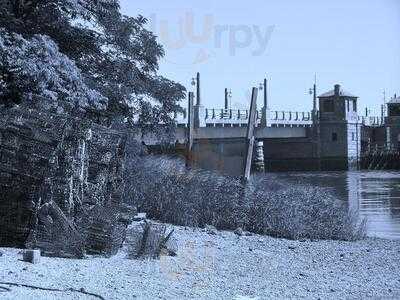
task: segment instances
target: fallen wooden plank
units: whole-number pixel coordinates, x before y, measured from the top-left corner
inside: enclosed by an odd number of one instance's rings
[[[251,167],[252,165],[253,151],[255,139],[254,135],[256,123],[257,101],[258,90],[257,88],[253,88],[251,101],[249,118],[248,123],[246,139],[247,145],[245,161],[244,174],[244,179],[249,181],[250,177]]]

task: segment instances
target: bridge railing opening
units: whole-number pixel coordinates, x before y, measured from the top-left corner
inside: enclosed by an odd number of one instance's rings
[[[230,120],[247,120],[248,118],[248,114],[249,114],[248,110],[232,109],[206,109],[205,112],[205,118],[206,120],[213,119],[218,119],[223,120],[221,119]]]
[[[272,126],[276,124],[280,126],[311,126],[312,122],[312,112],[277,111],[273,111],[260,109],[256,111],[257,123],[260,123],[265,113],[268,126]],[[238,125],[242,126],[248,123],[247,122],[249,117],[249,110],[235,109],[226,109],[206,108],[204,112],[205,123],[210,126],[214,124],[216,127],[221,125],[226,126],[230,125],[234,126]],[[174,115],[175,119],[180,126],[187,124],[187,117],[188,119],[187,109],[184,109],[183,113],[177,114]]]
[[[277,121],[295,121],[299,122],[306,121],[312,121],[312,117],[310,112],[302,112],[282,111],[271,111],[270,114],[270,120]]]

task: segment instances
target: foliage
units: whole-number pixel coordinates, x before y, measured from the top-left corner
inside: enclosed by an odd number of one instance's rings
[[[184,88],[178,84],[158,75],[158,63],[164,54],[163,48],[157,43],[156,38],[151,32],[145,29],[147,20],[141,16],[135,18],[121,15],[118,0],[11,0],[0,2],[0,28],[4,28],[7,32],[21,34],[25,39],[29,40],[36,35],[46,35],[57,44],[59,51],[73,61],[81,72],[85,82],[88,87],[98,92],[107,99],[105,115],[109,116],[107,123],[116,122],[127,120],[131,123],[136,123],[146,129],[151,129],[160,122],[172,125],[171,114],[179,109],[178,103],[184,96]]]
[[[131,186],[130,193],[133,197],[128,199],[140,210],[147,213],[150,217],[161,221],[178,225],[202,227],[206,225],[212,225],[222,230],[233,230],[240,227],[251,232],[292,239],[317,239],[356,240],[364,237],[364,224],[360,224],[357,218],[353,213],[348,211],[347,206],[322,189],[300,185],[289,185],[282,181],[272,178],[265,180],[261,178],[256,178],[244,186],[239,178],[223,177],[212,172],[200,171],[188,171],[178,162],[172,159],[149,157],[138,162],[128,178],[127,184]]]
[[[0,104],[7,106],[18,104],[31,108],[36,108],[42,110],[57,112],[67,112],[78,111],[87,108],[100,109],[105,103],[105,98],[95,91],[87,87],[78,68],[75,65],[68,57],[60,53],[56,44],[47,37],[36,35],[29,39],[25,39],[19,34],[9,33],[4,30],[0,29],[0,81]]]

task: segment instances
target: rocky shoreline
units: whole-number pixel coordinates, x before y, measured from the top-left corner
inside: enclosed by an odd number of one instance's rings
[[[176,257],[162,256],[160,260],[128,260],[123,252],[109,259],[91,256],[83,260],[48,258],[41,258],[40,264],[29,264],[22,261],[20,250],[1,248],[0,265],[0,281],[18,283],[65,290],[61,292],[37,290],[22,286],[18,287],[0,283],[0,299],[95,299],[95,297],[77,292],[82,291],[100,295],[105,299],[279,299],[283,298],[328,299],[358,299],[373,298],[400,299],[400,241],[395,241],[369,238],[358,242],[320,241],[293,241],[262,236],[210,230],[204,230],[169,226],[175,230],[175,237],[179,250]]]

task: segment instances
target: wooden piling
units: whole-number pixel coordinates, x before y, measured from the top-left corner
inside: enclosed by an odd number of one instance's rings
[[[251,166],[252,166],[253,151],[255,140],[254,133],[256,125],[256,121],[257,103],[258,90],[257,88],[253,88],[252,93],[251,103],[250,107],[248,123],[246,139],[246,148],[247,146],[246,153],[244,171],[244,178],[246,181],[250,179]]]
[[[197,73],[196,82],[197,93],[196,95],[197,101],[196,105],[199,106],[201,105],[201,90],[200,77],[200,73]]]
[[[188,129],[187,150],[187,154],[186,165],[190,167],[192,160],[192,151],[194,140],[194,94],[193,92],[189,92],[188,101]]]

